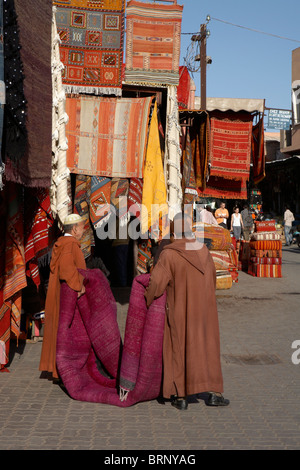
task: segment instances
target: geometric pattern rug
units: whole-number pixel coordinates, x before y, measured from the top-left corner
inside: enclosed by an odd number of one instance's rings
[[[88,93],[121,95],[122,77],[124,21],[125,0],[53,0],[53,5],[57,6],[56,13],[57,30],[60,37],[60,57],[64,67],[62,78],[67,93]]]

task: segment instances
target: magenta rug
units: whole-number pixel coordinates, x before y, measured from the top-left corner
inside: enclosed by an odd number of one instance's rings
[[[85,278],[86,293],[78,301],[77,293],[73,291],[64,282],[61,287],[61,306],[57,340],[57,366],[60,376],[69,395],[76,400],[103,403],[124,407],[130,406],[138,402],[154,399],[159,397],[162,377],[162,353],[166,294],[153,302],[148,310],[144,297],[144,293],[149,281],[150,274],[144,274],[136,277],[133,282],[129,304],[123,346],[117,320],[117,310],[116,303],[107,280],[103,273],[99,269],[79,270]],[[128,391],[126,400],[121,401],[119,395],[119,386]]]

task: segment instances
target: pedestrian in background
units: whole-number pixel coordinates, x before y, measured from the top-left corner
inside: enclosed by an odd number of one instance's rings
[[[295,219],[293,214],[290,209],[289,206],[285,206],[284,219],[284,230],[286,242],[286,246],[289,246],[292,242],[292,235],[291,233],[292,223]]]
[[[243,221],[240,213],[239,212],[239,208],[240,207],[236,206],[234,207],[234,211],[231,217],[231,231],[233,231],[233,234],[236,240],[239,241],[241,237],[241,234],[243,226]]]
[[[251,212],[250,213],[248,204],[245,204],[241,213],[243,225],[243,235],[245,240],[248,241],[249,241],[250,237],[250,234],[253,227],[253,220]]]
[[[224,228],[228,229],[227,228],[227,221],[229,217],[229,213],[225,206],[225,202],[221,202],[220,206],[215,212],[215,217],[217,221],[218,224]]]

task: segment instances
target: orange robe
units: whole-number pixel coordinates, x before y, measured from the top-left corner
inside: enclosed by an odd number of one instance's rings
[[[200,249],[195,249],[194,241],[183,239],[176,239],[174,242],[164,247],[152,272],[149,286],[145,295],[148,307],[154,299],[160,296],[166,289],[167,293],[167,303],[165,321],[163,351],[163,396],[169,399],[173,394],[181,397],[209,391],[223,392],[223,381],[220,358],[220,348],[218,316],[215,291],[216,279],[216,270],[210,253],[205,245]]]
[[[54,244],[50,266],[50,275],[45,307],[45,316],[44,335],[39,370],[52,373],[53,378],[58,378],[58,374],[56,366],[56,342],[59,318],[60,302],[60,285],[61,281],[65,281],[69,287],[76,291],[80,292],[83,284],[83,276],[78,272],[78,268],[86,269],[86,265],[83,253],[80,247],[80,242],[76,240],[73,236],[62,236]]]

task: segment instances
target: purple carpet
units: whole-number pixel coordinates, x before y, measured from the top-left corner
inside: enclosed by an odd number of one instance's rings
[[[166,294],[155,300],[147,310],[144,293],[149,281],[150,275],[146,273],[135,278],[133,282],[129,304],[123,346],[117,320],[117,310],[116,303],[105,275],[98,268],[89,270],[79,270],[85,279],[86,294],[78,300],[77,293],[68,287],[64,282],[61,287],[61,294],[60,317],[57,338],[57,350],[56,355],[58,372],[69,395],[76,400],[103,403],[124,407],[130,406],[138,402],[154,399],[158,397],[160,393],[162,374],[162,355]],[[119,386],[128,391],[127,400],[121,401],[119,397]]]

